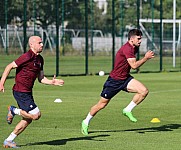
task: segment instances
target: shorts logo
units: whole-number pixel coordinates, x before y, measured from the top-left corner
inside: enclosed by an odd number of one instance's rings
[[[105,97],[107,97],[107,94],[105,94]]]
[[[33,108],[33,105],[30,105],[30,108]]]

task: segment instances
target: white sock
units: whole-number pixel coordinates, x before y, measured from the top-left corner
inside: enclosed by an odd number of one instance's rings
[[[21,109],[16,108],[15,107],[14,112],[16,115],[20,115],[20,113]]]
[[[8,141],[12,141],[18,136],[12,132],[6,140]]]
[[[85,120],[84,121],[85,124],[88,125],[89,125],[90,120],[93,118],[92,114],[91,116],[89,112]]]
[[[125,111],[130,112],[131,112],[133,108],[137,105],[135,102],[131,101],[126,108],[124,108]]]

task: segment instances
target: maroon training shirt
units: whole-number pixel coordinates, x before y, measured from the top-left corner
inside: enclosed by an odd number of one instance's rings
[[[129,75],[131,67],[128,62],[127,59],[130,58],[136,58],[135,54],[137,53],[138,49],[137,47],[133,48],[133,46],[128,42],[122,46],[118,51],[116,55],[114,67],[115,68],[111,71],[110,76],[114,79],[119,80],[123,80],[127,78]]]
[[[13,87],[13,90],[20,92],[32,92],[32,89],[35,81],[37,77],[41,70],[43,70],[44,61],[42,56],[41,55],[37,55],[31,50],[29,50],[29,51],[20,56],[19,58],[15,60],[15,64],[16,63],[18,67],[16,68],[16,72],[15,83]]]

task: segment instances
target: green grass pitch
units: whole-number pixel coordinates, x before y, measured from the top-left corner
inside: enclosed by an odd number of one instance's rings
[[[151,73],[133,74],[134,77],[144,83],[149,88],[150,92],[147,98],[137,107],[133,111],[133,113],[138,120],[137,124],[130,122],[126,117],[121,114],[122,109],[129,103],[133,95],[123,92],[121,92],[113,98],[107,107],[96,115],[91,122],[89,129],[90,134],[87,136],[83,136],[80,131],[81,122],[87,114],[91,106],[95,104],[100,99],[99,95],[102,89],[102,86],[107,77],[94,76],[60,77],[65,81],[65,85],[62,87],[49,86],[40,84],[36,81],[34,88],[34,98],[42,113],[42,117],[37,121],[33,121],[31,125],[18,137],[14,141],[21,146],[21,150],[112,150],[175,150],[180,149],[181,125],[181,102],[181,72],[163,73]],[[3,143],[4,139],[9,135],[21,118],[20,116],[15,116],[12,124],[8,125],[6,121],[7,107],[9,105],[17,105],[12,95],[12,88],[14,79],[8,79],[5,86],[5,93],[0,93],[0,142]],[[152,123],[150,122],[152,118],[159,118],[161,122],[159,123]],[[62,99],[63,103],[53,103],[56,98]]]

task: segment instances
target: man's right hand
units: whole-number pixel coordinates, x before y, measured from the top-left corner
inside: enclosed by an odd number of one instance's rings
[[[154,58],[154,52],[150,50],[146,52],[145,57],[148,59]]]

